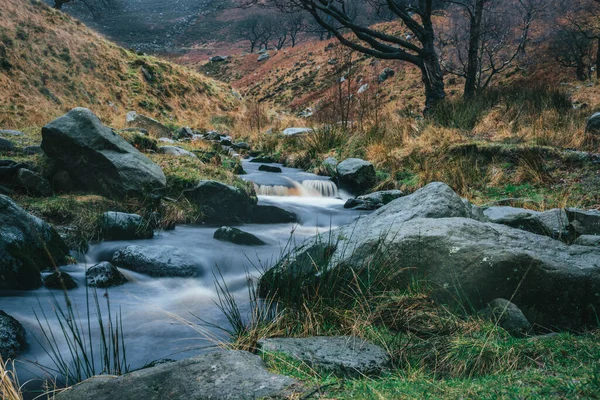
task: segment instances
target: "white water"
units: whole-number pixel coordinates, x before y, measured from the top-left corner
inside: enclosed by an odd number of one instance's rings
[[[293,212],[299,216],[299,224],[243,225],[242,229],[259,237],[268,244],[255,247],[237,245],[212,239],[217,226],[181,226],[172,231],[157,232],[155,238],[147,240],[107,242],[93,245],[80,264],[60,268],[76,278],[79,288],[68,292],[70,298],[82,317],[78,322],[87,324],[86,311],[85,269],[100,261],[109,260],[116,250],[131,244],[150,245],[171,245],[184,249],[206,270],[203,278],[153,278],[121,269],[131,282],[108,290],[112,311],[120,309],[122,313],[128,361],[132,369],[139,368],[149,362],[162,358],[179,359],[199,354],[215,343],[183,324],[175,315],[199,324],[198,318],[226,327],[226,320],[214,304],[216,297],[213,275],[219,268],[229,288],[243,306],[248,304],[246,270],[250,270],[254,280],[259,274],[258,270],[271,266],[291,244],[299,244],[308,237],[354,221],[361,214],[343,208],[344,200],[334,196],[349,197],[344,193],[333,189],[330,182],[324,178],[295,169],[283,168],[283,175],[258,171],[259,164],[243,162],[248,174],[241,177],[264,187],[305,188],[298,192],[304,196],[290,196],[290,190],[285,191],[285,196],[259,196],[259,204],[274,205]],[[34,310],[40,315],[41,309],[45,310],[54,334],[62,335],[52,309],[52,297],[64,303],[61,291],[42,289],[32,291],[0,292],[0,308],[20,321],[28,332],[29,349],[20,358],[52,367],[51,361],[34,337],[43,338],[34,315]],[[211,329],[208,334],[223,340],[227,339],[217,330]],[[21,380],[28,379],[31,375],[21,373]]]

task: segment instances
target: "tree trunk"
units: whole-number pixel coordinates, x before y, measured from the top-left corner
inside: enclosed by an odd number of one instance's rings
[[[477,0],[475,6],[475,10],[470,19],[470,27],[469,38],[468,57],[465,86],[464,89],[464,98],[471,98],[475,95],[477,82],[477,77],[479,70],[478,60],[479,46],[481,31],[481,26],[485,0]]]
[[[581,81],[585,81],[587,78],[587,68],[585,64],[580,62],[580,63],[577,64],[576,69],[576,75],[578,80]]]
[[[439,63],[439,60],[435,51],[424,53],[422,64],[421,66],[422,78],[425,87],[426,101],[424,114],[426,114],[435,108],[438,104],[442,102],[446,96],[442,70]]]
[[[597,46],[596,61],[596,65],[595,67],[596,71],[596,75],[599,80],[600,78],[600,37],[598,37],[597,40]]]

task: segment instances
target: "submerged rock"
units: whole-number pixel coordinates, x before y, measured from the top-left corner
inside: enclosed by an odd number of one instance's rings
[[[75,108],[65,115],[47,124],[42,130],[42,147],[45,153],[58,164],[59,168],[67,171],[80,187],[110,197],[121,198],[128,195],[135,196],[146,194],[158,195],[166,186],[166,178],[160,167],[137,150],[124,139],[102,123],[90,110],[83,108]]]
[[[266,224],[289,223],[298,222],[297,216],[293,213],[275,206],[265,205],[257,205],[252,207],[247,222],[258,224]]]
[[[91,287],[106,288],[120,285],[126,283],[128,280],[115,266],[108,262],[101,262],[91,267],[86,270],[86,279],[87,285]]]
[[[260,165],[258,169],[260,171],[274,173],[282,173],[282,169],[280,167],[265,165]]]
[[[352,191],[356,193],[361,193],[372,187],[376,182],[376,175],[374,167],[371,163],[361,159],[351,158],[343,161],[337,165],[337,176],[341,185],[348,187]]]
[[[0,310],[0,355],[5,362],[9,359],[13,359],[21,353],[27,347],[26,334],[25,330],[23,327],[16,319]]]
[[[263,339],[258,341],[259,350],[266,353],[281,353],[301,361],[311,367],[323,371],[341,374],[346,374],[358,376],[378,374],[390,364],[390,357],[384,349],[359,338],[350,336],[336,337],[326,337],[289,338],[277,338]]]
[[[106,400],[136,400],[141,399],[150,400],[232,399],[287,398],[302,390],[299,382],[286,376],[270,373],[259,356],[243,351],[220,351],[136,371],[120,376],[99,376],[84,381],[56,395],[56,400],[79,400],[83,399]]]
[[[218,229],[214,234],[214,238],[221,241],[225,241],[241,245],[264,245],[265,242],[253,235],[236,228],[226,226]]]
[[[138,215],[112,211],[104,213],[102,218],[101,229],[102,238],[105,240],[125,240],[148,239],[153,237],[153,231],[148,222]]]
[[[76,282],[67,272],[57,271],[44,278],[44,286],[49,289],[70,290],[77,288],[78,286]]]
[[[511,335],[515,337],[524,337],[531,330],[532,326],[519,308],[514,304],[508,300],[499,298],[491,301],[488,304],[480,313],[481,316],[494,322],[498,322],[498,325],[508,332]]]
[[[69,249],[54,228],[40,219],[26,212],[8,197],[0,195],[0,289],[12,289],[16,290],[35,289],[41,286],[42,282],[40,271],[47,270],[55,265],[59,266],[66,264],[69,253]]]
[[[200,265],[196,264],[186,251],[172,246],[149,246],[131,245],[114,253],[112,260],[112,264],[125,269],[155,277],[198,277],[204,275],[204,268]]]

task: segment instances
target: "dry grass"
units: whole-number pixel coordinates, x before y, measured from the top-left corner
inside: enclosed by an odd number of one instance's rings
[[[14,364],[9,360],[4,361],[0,355],[0,398],[3,400],[23,400],[22,392],[18,380],[14,371]]]

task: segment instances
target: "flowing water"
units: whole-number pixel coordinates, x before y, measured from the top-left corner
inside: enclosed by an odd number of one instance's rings
[[[182,248],[207,269],[202,278],[155,278],[121,269],[131,282],[108,290],[112,312],[121,309],[128,362],[134,370],[152,361],[163,358],[179,359],[199,354],[214,342],[182,323],[178,316],[199,324],[199,318],[221,326],[227,326],[227,321],[214,303],[217,296],[214,286],[213,273],[220,271],[227,285],[242,306],[248,308],[247,271],[256,279],[260,270],[270,266],[292,245],[300,243],[308,237],[351,222],[360,216],[359,212],[343,209],[344,200],[350,196],[338,189],[328,179],[295,169],[282,167],[282,174],[258,171],[259,164],[244,161],[244,167],[248,173],[240,178],[255,182],[259,196],[259,204],[278,206],[295,213],[300,220],[298,224],[243,225],[242,229],[262,239],[267,245],[254,247],[237,245],[212,239],[216,226],[180,226],[173,230],[156,232],[154,239],[145,240],[105,242],[93,245],[79,264],[63,267],[77,282],[80,287],[67,293],[81,316],[80,323],[87,324],[86,307],[85,269],[100,261],[109,260],[114,251],[131,244],[150,245],[168,245]],[[21,322],[28,332],[29,348],[21,358],[45,365],[53,364],[34,337],[43,338],[34,314],[35,310],[39,316],[44,310],[53,333],[62,335],[52,307],[53,297],[63,304],[65,300],[61,291],[41,289],[35,291],[0,292],[0,307]],[[216,328],[206,332],[222,340],[227,340]],[[99,290],[101,301],[105,291]],[[21,380],[31,377],[25,374]]]

